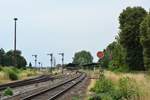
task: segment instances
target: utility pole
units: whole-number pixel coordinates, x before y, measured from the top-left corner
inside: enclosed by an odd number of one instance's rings
[[[16,28],[17,20],[19,19],[15,18],[14,19],[15,23],[14,28],[14,66],[17,66],[16,53]]]
[[[36,58],[35,59],[34,62],[35,60],[35,68],[37,65],[37,55],[31,55]]]
[[[46,55],[50,56],[50,61],[51,71],[52,71],[53,59],[53,55],[54,54],[50,53]]]
[[[58,54],[62,56],[62,72],[63,74],[63,70],[64,60],[64,53],[60,53]]]

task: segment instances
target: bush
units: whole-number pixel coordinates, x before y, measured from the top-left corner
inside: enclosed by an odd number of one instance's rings
[[[137,85],[135,81],[135,80],[132,79],[128,77],[124,77],[119,80],[118,83],[119,84],[113,84],[111,80],[105,78],[105,76],[101,77],[96,83],[94,87],[90,90],[96,94],[88,99],[91,100],[135,100],[134,98],[138,96],[139,96],[139,90]]]
[[[72,100],[80,100],[80,97],[76,96],[72,97]]]
[[[97,81],[94,87],[94,88],[91,89],[91,91],[96,93],[96,95],[89,98],[89,100],[113,100],[111,93],[112,95],[112,91],[114,91],[114,85],[111,80],[107,79],[106,79],[104,75],[101,75],[100,79]]]
[[[12,96],[13,94],[13,93],[12,89],[8,87],[8,88],[5,89],[3,94],[5,95],[3,96]]]
[[[138,96],[139,94],[138,86],[137,85],[135,81],[135,80],[132,79],[128,77],[124,77],[119,80],[119,85],[118,83],[120,93],[122,98],[124,98],[128,100],[134,99],[133,98]]]
[[[9,71],[8,74],[10,79],[13,80],[18,80],[19,79],[17,74],[13,71]]]
[[[106,93],[102,93],[98,94],[89,98],[89,100],[114,100],[111,96],[110,94]]]
[[[17,69],[9,68],[4,68],[3,70],[6,74],[7,72],[7,74],[9,78],[9,79],[14,80],[18,80],[19,78],[18,79],[18,74],[16,70]]]
[[[3,69],[0,65],[0,71],[4,70]]]
[[[11,70],[18,74],[22,71],[21,70],[15,67],[11,67]]]
[[[128,69],[127,65],[119,65],[117,61],[111,61],[109,64],[109,70],[116,72],[128,72],[129,71],[129,67]]]
[[[111,92],[109,91],[113,90],[113,85],[112,81],[107,79],[104,77],[102,78],[96,82],[95,87],[90,90],[96,93],[102,93]]]

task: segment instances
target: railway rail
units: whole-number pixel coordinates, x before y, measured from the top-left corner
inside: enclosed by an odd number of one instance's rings
[[[58,76],[54,75],[56,76],[52,75],[54,76],[50,75],[42,75],[40,76],[35,78],[25,79],[27,80],[22,80],[14,82],[3,84],[0,85],[0,91],[1,91],[7,88],[8,87],[13,88],[23,86],[30,85],[31,84],[45,82],[50,80],[53,81],[55,79],[61,78],[65,76],[61,75],[56,75]]]
[[[24,93],[8,98],[3,100],[53,100],[57,98],[57,97],[61,95],[74,86],[83,80],[86,76],[86,74],[84,73],[79,73],[74,75],[73,75],[67,78],[63,78],[65,79],[60,82],[52,86],[50,86],[38,88],[28,92],[29,93]]]
[[[86,76],[86,74],[85,73],[81,73],[75,77],[68,80],[64,82],[63,82],[60,84],[52,88],[47,89],[34,94],[29,96],[25,98],[22,99],[24,100],[54,100],[59,96],[66,92],[66,91],[70,89],[77,84],[83,80]]]

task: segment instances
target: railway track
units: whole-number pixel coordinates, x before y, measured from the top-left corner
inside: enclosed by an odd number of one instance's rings
[[[25,98],[22,99],[25,100],[54,100],[59,96],[61,95],[74,86],[83,80],[86,76],[86,74],[80,73],[80,75],[77,75],[77,76],[62,83],[52,88],[47,89],[43,91],[41,91],[32,95],[29,96]]]
[[[28,85],[32,84],[37,83],[45,82],[50,80],[53,81],[55,79],[61,78],[65,76],[61,75],[56,75],[58,76],[54,75],[56,76],[48,75],[41,75],[41,76],[34,78],[32,78],[24,80],[14,82],[3,84],[0,85],[0,91],[1,91],[7,88],[7,87],[14,88]]]
[[[61,95],[68,90],[83,80],[86,76],[86,74],[84,73],[79,73],[77,74],[69,77],[65,79],[57,84],[56,84],[53,86],[44,87],[36,89],[33,90],[28,92],[29,93],[25,93],[18,95],[5,99],[3,100],[53,100],[57,98],[57,97]]]

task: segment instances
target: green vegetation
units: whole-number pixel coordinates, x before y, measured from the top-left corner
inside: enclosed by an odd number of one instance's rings
[[[126,53],[125,57],[125,61],[127,65],[128,65],[131,70],[144,70],[145,68],[144,69],[143,58],[143,49],[141,44],[140,43],[140,24],[143,20],[147,13],[146,12],[143,8],[139,7],[135,7],[131,8],[132,7],[127,7],[120,15],[119,17],[120,27],[119,39],[120,43],[123,47],[124,48]]]
[[[15,68],[6,68],[5,67],[4,72],[6,72],[9,78],[9,79],[14,80],[18,80],[19,79],[18,74],[19,74],[19,70],[18,70]]]
[[[114,83],[112,80],[108,79],[103,75],[104,76],[100,75],[103,77],[100,77],[100,79],[96,81],[96,82],[95,86],[90,90],[95,94],[88,99],[91,100],[137,100],[134,98],[137,98],[140,92],[138,88],[138,86],[135,81],[135,80],[128,77],[123,77],[120,79],[119,80],[117,83]]]
[[[19,68],[21,69],[19,69],[14,67],[0,67],[0,83],[4,83],[8,81],[11,81],[20,79],[24,79],[31,76],[35,76],[36,75],[41,73],[37,71],[38,70],[28,68],[24,69]]]
[[[123,72],[142,71],[146,71],[150,70],[150,12],[149,14],[141,7],[128,7],[119,15],[120,30],[117,37],[115,41],[108,45],[104,51],[103,51],[105,55],[103,59],[99,60],[99,63],[100,61],[102,67],[115,72]],[[90,90],[94,93],[93,94],[89,99],[90,100],[148,100],[150,96],[149,87],[149,79],[146,79],[145,76],[149,77],[150,76],[144,73],[140,74],[130,73],[119,73],[117,74],[113,74],[109,75],[105,74],[106,75],[99,75],[101,76],[99,80],[97,80],[95,86]]]
[[[76,96],[72,97],[72,100],[81,100],[80,97]]]
[[[9,88],[5,89],[3,94],[5,95],[3,96],[12,96],[13,94],[13,93],[12,89],[8,87]]]
[[[18,80],[19,78],[19,76],[18,76],[20,72],[21,71],[16,68],[12,67],[1,67],[1,71],[0,72],[4,72],[9,79],[12,80]]]
[[[106,49],[104,49],[104,53],[105,55],[104,59],[103,59],[99,61],[103,67],[113,71],[122,72],[134,71],[149,70],[150,66],[150,15],[141,7],[136,7],[130,8],[132,7],[127,7],[120,15],[119,17],[120,29],[118,36],[117,36],[115,41],[108,45]]]
[[[86,51],[82,50],[84,51],[82,51],[75,53],[73,60],[73,63],[76,64],[82,65],[92,63],[93,62],[93,58],[90,52]]]
[[[143,47],[144,53],[143,51],[144,59],[144,64],[146,69],[149,69],[150,67],[150,12],[145,18],[141,24],[140,30],[141,32],[141,43]]]
[[[15,51],[11,50],[7,52],[3,51],[5,50],[1,48],[0,51],[0,65],[3,66],[14,66],[14,52]],[[16,53],[16,64],[17,68],[25,67],[27,63],[25,58],[21,55],[21,51],[17,50]]]

